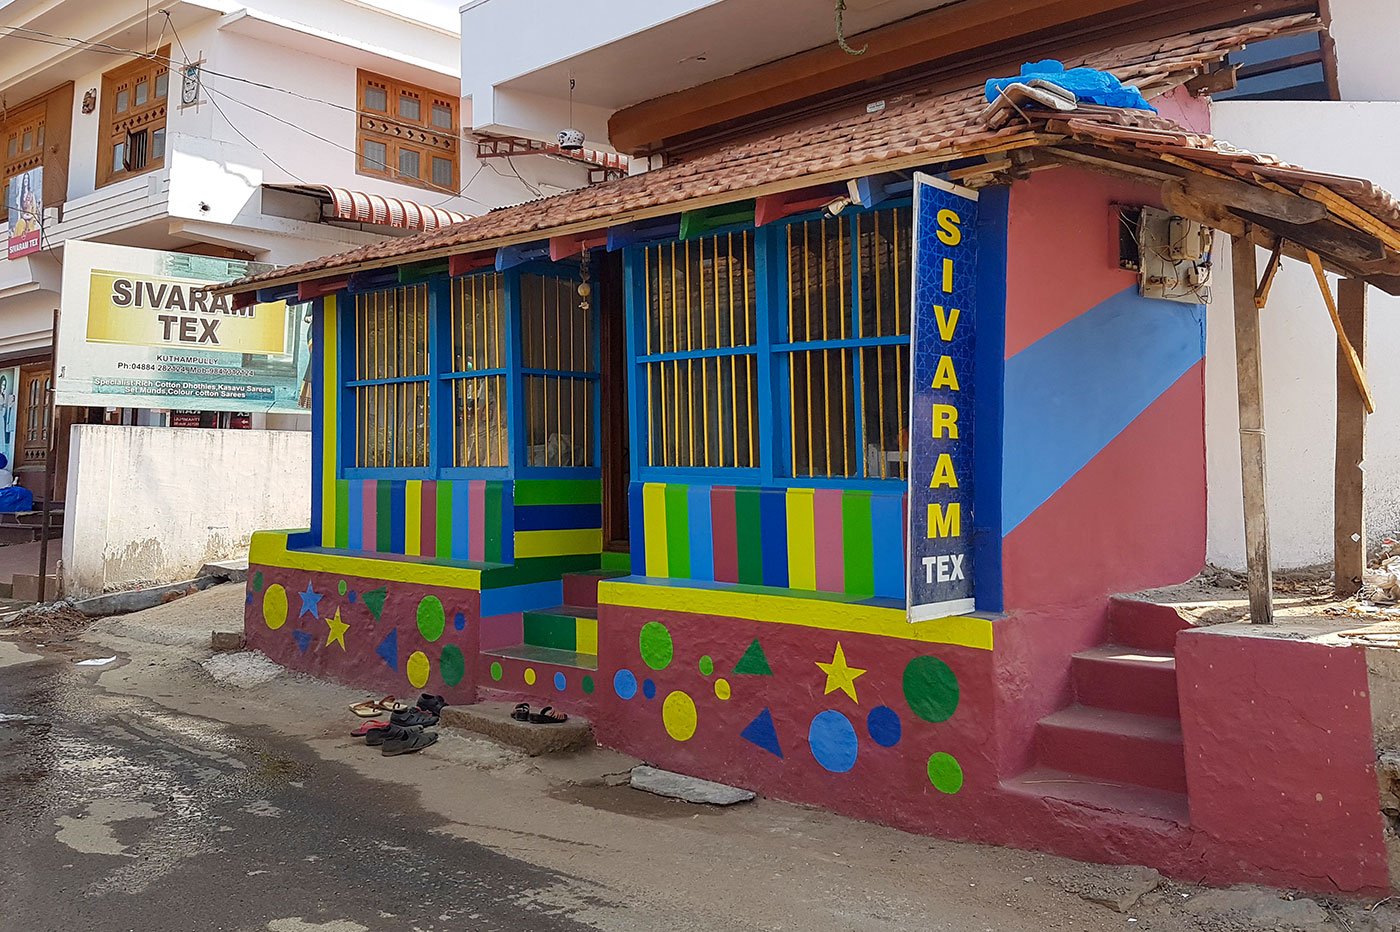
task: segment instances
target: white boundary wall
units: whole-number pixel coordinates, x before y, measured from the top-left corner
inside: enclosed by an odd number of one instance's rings
[[[1291,568],[1331,562],[1336,380],[1336,337],[1311,270],[1300,263],[1285,260],[1261,317],[1271,550],[1278,568]],[[1211,132],[1237,146],[1274,155],[1311,169],[1367,178],[1394,192],[1400,189],[1400,102],[1306,102],[1240,101],[1212,105]],[[1229,246],[1217,250],[1207,340],[1208,561],[1232,569],[1244,569],[1244,556]],[[1367,370],[1378,410],[1367,421],[1367,448],[1364,465],[1368,539],[1400,533],[1400,364],[1400,299],[1369,288]],[[1267,256],[1258,254],[1261,272]]]
[[[309,522],[311,459],[311,434],[298,431],[234,430],[77,425],[73,426],[62,545],[65,594],[81,597],[135,582],[164,583],[193,577],[205,562],[245,556],[251,534],[259,529],[305,527]]]

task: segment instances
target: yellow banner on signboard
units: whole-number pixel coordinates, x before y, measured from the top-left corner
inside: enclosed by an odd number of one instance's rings
[[[252,354],[287,354],[287,306],[285,302],[265,303],[235,310],[229,295],[213,295],[206,290],[214,282],[158,277],[94,269],[90,275],[89,310],[86,339],[95,342]]]

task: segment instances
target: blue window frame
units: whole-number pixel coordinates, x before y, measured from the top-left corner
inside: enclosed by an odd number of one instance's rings
[[[763,341],[759,319],[754,234],[747,230],[645,247],[632,260],[640,263],[640,295],[635,292],[636,362],[641,393],[633,397],[645,405],[647,428],[644,461],[647,467],[666,469],[726,470],[756,476],[761,462],[759,415],[759,347]]]
[[[340,423],[342,478],[506,478],[520,475],[590,477],[600,474],[597,314],[580,291],[575,270],[540,264],[450,279],[439,275],[421,284],[350,295],[342,303],[341,358],[348,361],[344,371]]]
[[[579,292],[579,278],[554,270],[524,272],[516,283],[519,328],[521,333],[519,362],[523,452],[520,472],[563,476],[567,474],[595,476],[599,473],[599,352],[596,313],[590,300]]]
[[[429,427],[432,414],[430,336],[431,318],[429,288],[419,285],[357,295],[347,309],[348,377],[343,384],[345,399],[345,461],[351,473],[392,473],[401,477],[426,473],[432,465]]]
[[[745,228],[688,240],[633,247],[628,253],[630,357],[635,375],[632,388],[633,474],[647,480],[703,480],[778,485],[872,487],[907,481],[911,210],[907,200],[865,211],[849,210],[836,217],[813,215],[763,229]]]
[[[451,294],[446,324],[448,352],[443,355],[446,369],[440,375],[451,416],[442,433],[451,457],[443,457],[445,467],[470,470],[507,469],[510,465],[508,387],[511,365],[512,328],[508,311],[506,275],[489,273],[452,280],[448,285]]]

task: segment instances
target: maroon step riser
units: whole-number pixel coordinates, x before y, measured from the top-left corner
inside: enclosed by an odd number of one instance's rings
[[[1043,766],[1117,783],[1185,793],[1186,783],[1183,746],[1178,742],[1161,741],[1141,737],[1053,726],[1041,722],[1037,729],[1038,762]]]
[[[596,575],[582,574],[567,574],[562,577],[563,587],[564,604],[571,606],[594,608],[598,607],[598,587],[602,578]]]
[[[1077,700],[1082,705],[1130,713],[1177,719],[1180,715],[1175,670],[1171,667],[1156,668],[1109,661],[1075,657],[1072,666]]]
[[[1177,633],[1191,626],[1171,607],[1128,599],[1115,598],[1110,601],[1109,614],[1110,639],[1114,643],[1145,650],[1174,652]]]

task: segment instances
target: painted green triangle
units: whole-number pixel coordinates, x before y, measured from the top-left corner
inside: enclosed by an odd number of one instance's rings
[[[362,597],[376,623],[381,618],[387,597],[387,587],[381,587],[374,590],[364,592]]]
[[[742,674],[772,676],[773,673],[759,640],[755,639],[747,649],[734,668],[734,674]]]

